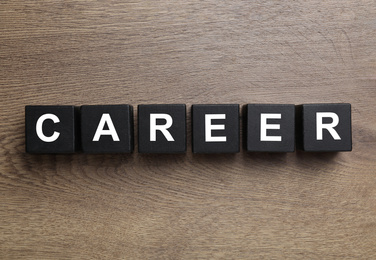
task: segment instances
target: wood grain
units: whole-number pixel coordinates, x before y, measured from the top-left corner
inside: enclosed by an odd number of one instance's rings
[[[332,259],[376,259],[376,119],[375,110],[376,88],[376,4],[372,0],[284,1],[194,1],[72,1],[14,1],[0,2],[0,259]],[[183,103],[188,105],[202,103],[312,103],[347,102],[353,105],[353,151],[349,153],[327,154],[314,154],[299,152],[288,154],[248,153],[243,151],[234,155],[192,155],[190,147],[185,155],[86,155],[30,155],[24,153],[24,106],[50,104],[80,105],[85,104],[118,104]]]

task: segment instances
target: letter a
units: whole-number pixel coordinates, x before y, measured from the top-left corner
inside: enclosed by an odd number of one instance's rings
[[[111,135],[114,142],[115,141],[120,141],[120,140],[117,133],[110,116],[108,113],[104,113],[102,116],[95,134],[93,140],[94,141],[99,141],[100,137],[103,135]],[[107,122],[108,130],[104,130],[103,128]]]

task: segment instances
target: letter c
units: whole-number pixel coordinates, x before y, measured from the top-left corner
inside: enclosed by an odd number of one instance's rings
[[[60,121],[58,117],[56,115],[52,114],[44,114],[37,120],[36,127],[36,132],[38,136],[42,141],[47,142],[53,142],[58,139],[58,138],[60,134],[59,132],[54,131],[54,133],[49,137],[43,134],[43,124],[45,120],[49,119],[53,121],[55,123],[59,123]]]

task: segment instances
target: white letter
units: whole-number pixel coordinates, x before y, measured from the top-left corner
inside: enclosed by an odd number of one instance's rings
[[[151,114],[150,115],[150,141],[156,141],[156,132],[157,130],[161,131],[167,140],[168,141],[174,141],[174,139],[171,135],[169,131],[166,130],[171,127],[173,123],[172,117],[170,115],[166,114],[157,114],[153,113]],[[166,120],[166,124],[164,125],[157,125],[156,123],[157,119],[162,119]]]
[[[260,141],[282,141],[282,137],[280,136],[267,136],[267,129],[280,129],[280,124],[267,124],[267,120],[270,119],[281,119],[281,114],[273,114],[267,113],[269,114],[263,113],[261,113],[260,128]]]
[[[317,112],[316,115],[316,132],[317,140],[323,140],[323,129],[327,129],[334,139],[335,140],[341,140],[340,136],[338,134],[334,129],[338,124],[339,123],[339,119],[338,115],[332,112]],[[332,118],[332,123],[328,124],[323,124],[323,122],[322,122],[324,117],[328,118]]]
[[[36,132],[38,136],[42,141],[47,142],[53,142],[59,138],[60,133],[55,131],[54,132],[52,136],[48,137],[44,135],[42,127],[45,120],[48,119],[52,120],[55,123],[59,123],[60,121],[58,117],[56,115],[52,114],[44,114],[37,120],[36,127]]]
[[[225,125],[212,125],[211,119],[226,119],[226,114],[205,114],[205,141],[208,142],[226,142],[226,136],[216,136],[214,137],[210,134],[212,134],[212,130],[223,130],[225,129]]]
[[[120,141],[118,135],[114,126],[111,118],[109,114],[108,113],[104,113],[101,118],[97,129],[93,139],[93,141],[99,141],[101,135],[111,135],[114,142],[115,141]],[[107,122],[108,130],[104,130],[103,127]]]

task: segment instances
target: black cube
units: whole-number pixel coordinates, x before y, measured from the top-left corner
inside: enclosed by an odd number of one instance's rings
[[[138,105],[138,151],[141,153],[182,153],[186,152],[186,108],[185,104],[156,104],[152,105]]]
[[[76,150],[77,136],[76,131],[77,109],[73,106],[25,106],[25,124],[26,152],[31,153],[74,153]]]
[[[302,133],[301,140],[301,146],[304,151],[317,152],[327,152],[348,151],[352,150],[351,116],[351,105],[346,103],[334,103],[332,104],[305,104],[300,106],[301,122]]]
[[[240,134],[239,131],[239,104],[229,104],[219,105],[209,104],[207,105],[192,105],[192,149],[193,153],[238,153],[240,148],[239,139]]]
[[[295,105],[289,104],[247,104],[244,109],[244,128],[245,150],[253,152],[295,152]]]
[[[85,105],[81,107],[81,144],[83,152],[88,153],[131,153],[133,150],[133,108],[129,105]]]

